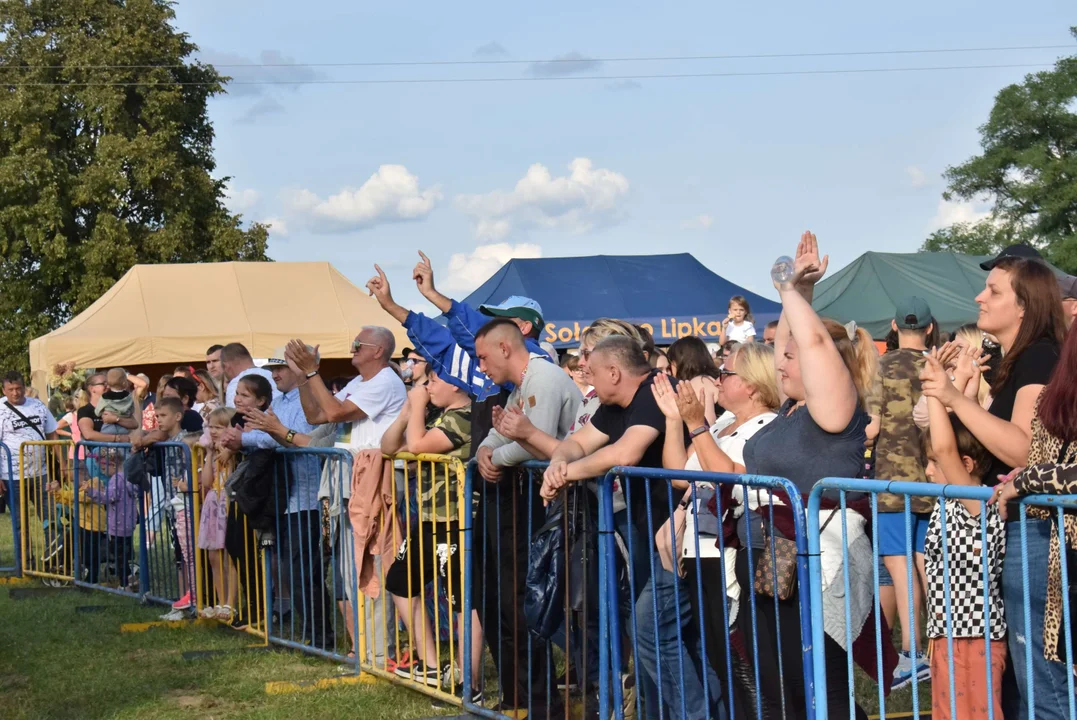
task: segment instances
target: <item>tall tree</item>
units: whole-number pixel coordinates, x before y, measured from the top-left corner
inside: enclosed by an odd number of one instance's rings
[[[986,197],[993,200],[992,222],[1010,237],[1027,241],[1039,247],[1053,264],[1070,272],[1077,271],[1077,56],[1058,59],[1053,69],[1028,75],[1022,83],[1006,87],[997,96],[988,120],[980,129],[982,153],[957,166],[948,168],[945,174],[949,186],[944,198],[969,200]],[[1070,31],[1077,39],[1077,26]]]
[[[996,255],[1002,248],[1019,241],[1007,229],[996,224],[989,220],[984,220],[976,223],[961,222],[935,231],[926,239],[921,248],[921,252],[933,252],[946,251],[969,255]]]
[[[256,223],[246,230],[224,204],[224,178],[214,179],[213,130],[207,115],[207,99],[223,91],[224,78],[212,68],[189,58],[197,47],[173,27],[174,11],[167,0],[6,0],[0,3],[0,366],[27,370],[29,340],[56,327],[93,302],[134,264],[266,259],[267,228]]]

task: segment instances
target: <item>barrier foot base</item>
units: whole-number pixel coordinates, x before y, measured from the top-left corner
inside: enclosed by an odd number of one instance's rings
[[[190,619],[170,621],[155,621],[140,623],[125,623],[120,626],[120,633],[137,633],[146,632],[153,629],[180,629],[196,627],[215,627],[219,625],[218,621],[198,618],[199,619]]]
[[[265,686],[266,695],[280,695],[309,692],[359,684],[372,684],[378,681],[375,677],[367,673],[356,674],[308,681],[296,682],[287,681],[267,682]]]
[[[0,586],[30,586],[33,582],[30,578],[14,576],[2,576],[0,579]]]

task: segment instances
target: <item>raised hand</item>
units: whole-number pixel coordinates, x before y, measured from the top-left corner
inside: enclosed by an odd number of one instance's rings
[[[657,404],[666,418],[670,420],[681,420],[680,410],[678,409],[677,394],[669,380],[667,375],[660,373],[654,379],[651,390]]]
[[[706,424],[704,401],[704,393],[702,389],[697,393],[690,383],[686,381],[678,384],[677,388],[676,401],[679,413],[685,424],[692,430]]]
[[[285,358],[291,368],[295,371],[304,376],[317,370],[319,366],[317,353],[320,345],[315,347],[313,353],[308,349],[306,344],[300,339],[292,339],[285,348]]]
[[[376,275],[370,279],[366,285],[370,295],[376,298],[383,309],[389,304],[393,302],[390,285],[387,277],[379,265],[375,264]]]
[[[419,251],[420,261],[415,267],[413,271],[413,277],[420,292],[426,297],[428,293],[436,292],[434,284],[434,275],[431,262],[427,256],[421,251]]]
[[[804,231],[798,245],[794,262],[794,273],[792,284],[799,287],[812,287],[824,276],[828,266],[829,256],[820,257],[818,244],[816,236],[809,231]]]
[[[933,349],[926,359],[927,361],[920,375],[923,395],[937,399],[949,408],[953,403],[959,394],[948,375],[946,370],[939,361],[937,351]]]

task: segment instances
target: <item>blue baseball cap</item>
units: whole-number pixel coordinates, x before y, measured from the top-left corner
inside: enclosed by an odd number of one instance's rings
[[[481,305],[479,309],[481,313],[490,316],[516,318],[530,322],[536,326],[543,326],[543,315],[541,307],[537,301],[523,296],[511,296],[501,303],[496,305],[488,304]]]

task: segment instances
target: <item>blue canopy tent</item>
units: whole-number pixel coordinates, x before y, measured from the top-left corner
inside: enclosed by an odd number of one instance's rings
[[[543,309],[546,328],[541,340],[550,342],[559,348],[572,347],[578,344],[580,332],[597,318],[610,317],[648,326],[658,345],[669,345],[681,336],[697,336],[707,341],[718,342],[720,335],[720,323],[726,316],[730,296],[743,295],[750,303],[757,330],[780,314],[780,304],[745,290],[714,273],[689,254],[680,254],[633,256],[600,256],[511,260],[465,300],[473,307],[488,303],[496,304],[513,295],[528,296],[539,302]]]

